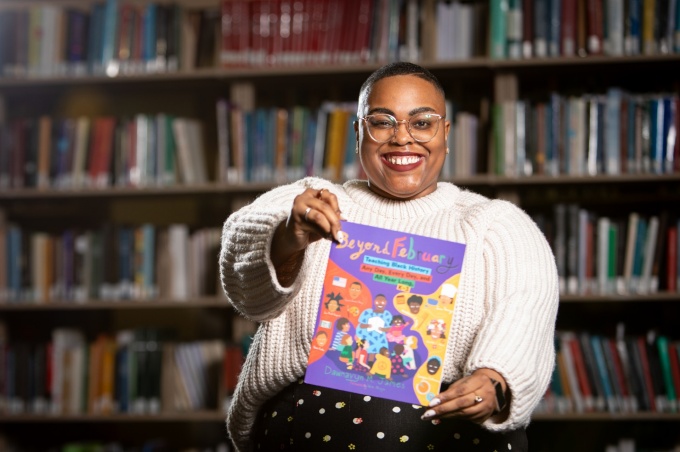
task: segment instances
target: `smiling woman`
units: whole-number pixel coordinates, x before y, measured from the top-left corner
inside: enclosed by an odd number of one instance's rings
[[[525,427],[548,385],[554,362],[553,336],[558,302],[557,276],[553,257],[541,231],[523,211],[508,202],[490,199],[437,180],[448,153],[447,140],[450,124],[445,115],[445,94],[438,80],[425,68],[401,61],[377,69],[359,89],[358,120],[354,126],[356,149],[368,180],[352,180],[339,185],[313,177],[273,189],[229,217],[224,225],[220,258],[222,284],[229,300],[243,315],[261,323],[235,392],[226,423],[237,451],[264,450],[422,450],[527,450]],[[303,383],[309,351],[319,341],[313,337],[316,311],[322,292],[331,241],[346,247],[359,246],[343,233],[342,220],[462,243],[467,247],[450,324],[437,323],[436,340],[448,342],[444,358],[434,360],[414,354],[414,336],[405,337],[403,345],[385,339],[391,320],[384,295],[364,290],[364,296],[372,297],[373,307],[360,313],[354,338],[343,332],[345,348],[353,344],[356,366],[374,378],[393,384],[391,368],[422,366],[430,373],[442,373],[442,388],[425,408]],[[419,323],[435,321],[430,305],[438,300],[409,296],[408,307]],[[353,282],[342,300],[356,299],[362,289]],[[342,349],[350,370],[352,352]],[[379,244],[380,250],[393,251],[388,244]]]

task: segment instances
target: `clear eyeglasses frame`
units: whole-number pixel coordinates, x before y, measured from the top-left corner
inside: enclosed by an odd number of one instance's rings
[[[436,135],[438,131],[439,125],[443,116],[435,113],[423,112],[412,116],[408,119],[398,120],[390,114],[376,114],[364,116],[358,119],[365,122],[369,136],[377,143],[385,143],[391,140],[396,134],[401,123],[405,123],[408,133],[416,142],[423,143],[431,141]]]

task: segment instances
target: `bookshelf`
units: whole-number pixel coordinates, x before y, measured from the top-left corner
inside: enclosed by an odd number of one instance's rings
[[[423,0],[416,48],[396,39],[383,57],[364,58],[352,53],[302,61],[299,54],[281,54],[276,65],[252,61],[224,66],[220,64],[220,37],[215,25],[223,4],[218,0],[177,1],[185,27],[177,36],[181,41],[178,65],[161,70],[128,68],[108,77],[102,65],[83,70],[61,67],[66,58],[54,60],[56,71],[37,64],[32,73],[14,68],[0,77],[0,124],[9,125],[16,119],[50,117],[54,126],[68,118],[111,116],[122,122],[138,116],[197,119],[202,127],[204,161],[209,177],[190,184],[178,166],[176,183],[116,183],[116,176],[106,184],[58,184],[53,173],[48,183],[14,183],[5,166],[14,149],[7,144],[8,128],[0,129],[0,209],[6,221],[27,230],[57,234],[69,229],[94,232],[103,221],[118,225],[155,225],[157,232],[181,223],[191,232],[206,228],[219,228],[226,216],[240,205],[298,173],[278,177],[273,169],[256,178],[241,174],[232,179],[217,177],[220,166],[220,142],[216,103],[222,98],[243,108],[233,110],[244,116],[259,109],[288,109],[301,105],[314,113],[327,101],[339,103],[355,101],[360,83],[383,62],[398,56],[414,60],[433,71],[441,80],[456,112],[469,112],[476,118],[476,170],[460,173],[449,167],[443,178],[485,195],[512,200],[546,223],[546,236],[555,240],[555,205],[576,205],[594,216],[623,220],[633,211],[647,218],[667,211],[667,229],[677,223],[680,200],[680,168],[657,173],[651,171],[584,174],[539,172],[535,165],[531,175],[512,175],[497,167],[499,156],[493,127],[504,122],[493,114],[495,106],[525,101],[529,108],[549,101],[552,93],[563,99],[605,96],[611,86],[632,94],[643,96],[679,95],[680,52],[656,52],[590,53],[584,57],[562,53],[518,58],[499,57],[486,51],[498,23],[491,20],[499,1],[447,2]],[[143,299],[88,296],[77,301],[58,296],[29,302],[6,299],[0,300],[0,319],[12,343],[20,339],[48,342],[54,329],[67,327],[83,331],[89,344],[100,334],[155,327],[172,330],[179,343],[215,340],[234,344],[246,330],[213,285],[210,290],[186,296],[182,301],[165,293]],[[6,400],[0,411],[0,437],[21,449],[47,449],[75,442],[125,441],[128,448],[161,440],[174,446],[219,450],[226,442],[221,401],[211,400],[211,409],[165,410],[155,413],[54,413],[10,412]],[[641,447],[668,450],[679,444],[680,411],[586,412],[537,412],[529,429],[532,450],[556,451],[555,443],[569,450],[588,441],[596,451],[630,437]],[[625,323],[627,335],[643,335],[652,329],[678,343],[676,320],[680,312],[680,291],[669,291],[667,280],[656,290],[645,293],[589,290],[563,291],[557,329],[614,337],[618,323]],[[459,47],[456,54],[445,54],[436,30],[453,4],[472,6],[474,45]],[[141,12],[154,3],[142,0],[116,1],[65,0],[51,3],[60,11],[73,7],[88,14],[96,4],[109,7],[131,5]],[[47,2],[0,2],[0,47],[4,38],[5,11],[28,10],[44,6]],[[0,66],[18,63],[4,46],[0,50]],[[394,3],[382,1],[366,2],[374,6]],[[325,167],[317,166],[314,174],[324,174]],[[35,426],[46,433],[36,439]],[[677,137],[674,157],[680,161]],[[396,30],[388,28],[385,36],[395,36]]]

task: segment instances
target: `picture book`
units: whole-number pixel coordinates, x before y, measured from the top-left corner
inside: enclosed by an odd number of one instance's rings
[[[310,384],[425,406],[440,390],[443,363],[448,345],[447,336],[454,312],[465,250],[465,244],[343,221],[344,242],[332,244],[317,316],[305,381]]]

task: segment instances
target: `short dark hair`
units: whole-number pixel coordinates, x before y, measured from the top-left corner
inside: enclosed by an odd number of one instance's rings
[[[403,75],[413,75],[427,81],[432,84],[441,95],[445,98],[445,92],[439,80],[428,70],[414,63],[400,61],[386,64],[375,71],[365,80],[361,87],[359,95],[360,105],[362,98],[368,97],[370,91],[375,83],[385,78]]]

